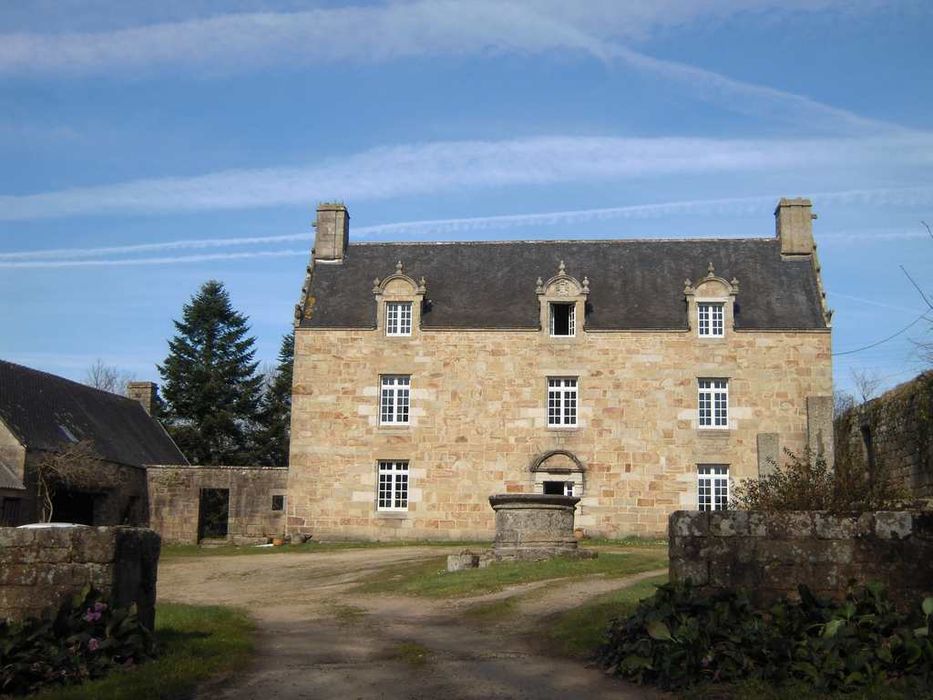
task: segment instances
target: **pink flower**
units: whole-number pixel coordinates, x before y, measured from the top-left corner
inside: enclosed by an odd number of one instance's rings
[[[93,610],[89,608],[83,618],[87,622],[95,622],[101,618],[101,613]]]
[[[92,637],[88,643],[88,649],[90,652],[94,652],[98,650],[100,646],[100,641],[96,638]]]
[[[94,608],[95,612],[101,612],[107,609],[107,604],[99,601],[94,603]]]

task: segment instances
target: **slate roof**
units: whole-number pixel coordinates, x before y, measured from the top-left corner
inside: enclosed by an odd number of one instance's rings
[[[159,423],[147,414],[139,402],[27,367],[0,360],[0,419],[27,449],[54,451],[82,439],[91,439],[97,453],[106,460],[139,467],[147,464],[188,464],[186,459]]]
[[[826,329],[816,275],[810,258],[782,259],[777,238],[743,239],[537,241],[437,243],[350,244],[342,264],[315,264],[309,296],[312,318],[302,320],[301,326],[316,328],[373,328],[376,323],[376,307],[372,290],[374,277],[382,279],[395,272],[395,262],[402,260],[405,274],[417,280],[425,276],[428,302],[421,321],[424,328],[538,328],[539,303],[534,291],[537,277],[546,280],[556,274],[560,260],[565,262],[567,274],[590,281],[586,327],[591,330],[688,329],[684,287],[686,278],[698,283],[711,261],[718,276],[739,281],[735,318],[736,329]]]

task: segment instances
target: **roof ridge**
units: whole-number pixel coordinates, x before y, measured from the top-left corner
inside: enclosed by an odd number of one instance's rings
[[[0,364],[8,365],[18,371],[23,371],[34,374],[41,375],[52,380],[72,385],[80,389],[95,392],[105,399],[114,399],[125,402],[129,402],[142,407],[140,403],[134,399],[73,380],[48,372],[16,363],[6,360],[0,359]]]
[[[706,238],[630,238],[626,239],[618,238],[594,239],[521,239],[464,241],[460,240],[442,241],[386,241],[382,242],[362,241],[351,241],[350,246],[395,246],[400,245],[423,246],[450,245],[507,245],[521,243],[536,244],[595,243],[685,243],[738,241],[743,242],[759,242],[772,243],[777,241],[777,237],[710,237]]]

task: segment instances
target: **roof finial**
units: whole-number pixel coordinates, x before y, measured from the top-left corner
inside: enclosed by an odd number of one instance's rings
[[[426,280],[424,276],[421,276],[417,292],[420,294],[424,294],[426,291]]]
[[[715,270],[712,262],[710,261],[708,265],[708,272],[707,277],[714,277],[715,275]]]
[[[536,281],[536,294],[540,295],[544,294],[544,290],[542,278],[539,276]]]
[[[589,284],[590,284],[587,276],[584,276],[583,280],[582,281],[582,290],[581,290],[583,294],[588,294],[590,290],[589,288]]]
[[[403,264],[401,260],[399,260],[396,264],[396,271],[397,273],[401,273],[403,268]]]
[[[380,279],[376,276],[373,281],[373,285],[372,292],[375,294],[379,294],[381,291],[380,283]]]
[[[690,279],[688,277],[684,282],[684,294],[694,294],[695,290]]]
[[[735,277],[733,277],[730,283],[732,287],[732,292],[736,294],[739,290],[739,280]]]
[[[561,260],[559,264],[559,268],[558,273],[561,277],[562,276],[566,274],[565,268],[565,264],[563,260]]]

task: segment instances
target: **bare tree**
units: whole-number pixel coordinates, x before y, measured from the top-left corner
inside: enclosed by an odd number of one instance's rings
[[[133,374],[121,371],[117,367],[105,364],[99,357],[86,371],[85,384],[101,390],[125,396],[127,392],[127,384],[135,378]]]
[[[881,383],[881,378],[876,370],[851,369],[851,374],[852,378],[857,394],[857,398],[861,403],[865,403],[876,397]]]
[[[833,395],[834,403],[834,410],[833,412],[834,418],[838,418],[856,406],[856,398],[849,392],[840,390],[836,390]]]
[[[85,439],[65,447],[59,451],[46,453],[36,466],[36,483],[41,522],[52,522],[54,495],[60,489],[68,490],[75,489],[97,490],[101,487],[111,485],[113,470],[100,469],[102,458],[97,454],[92,443]]]

